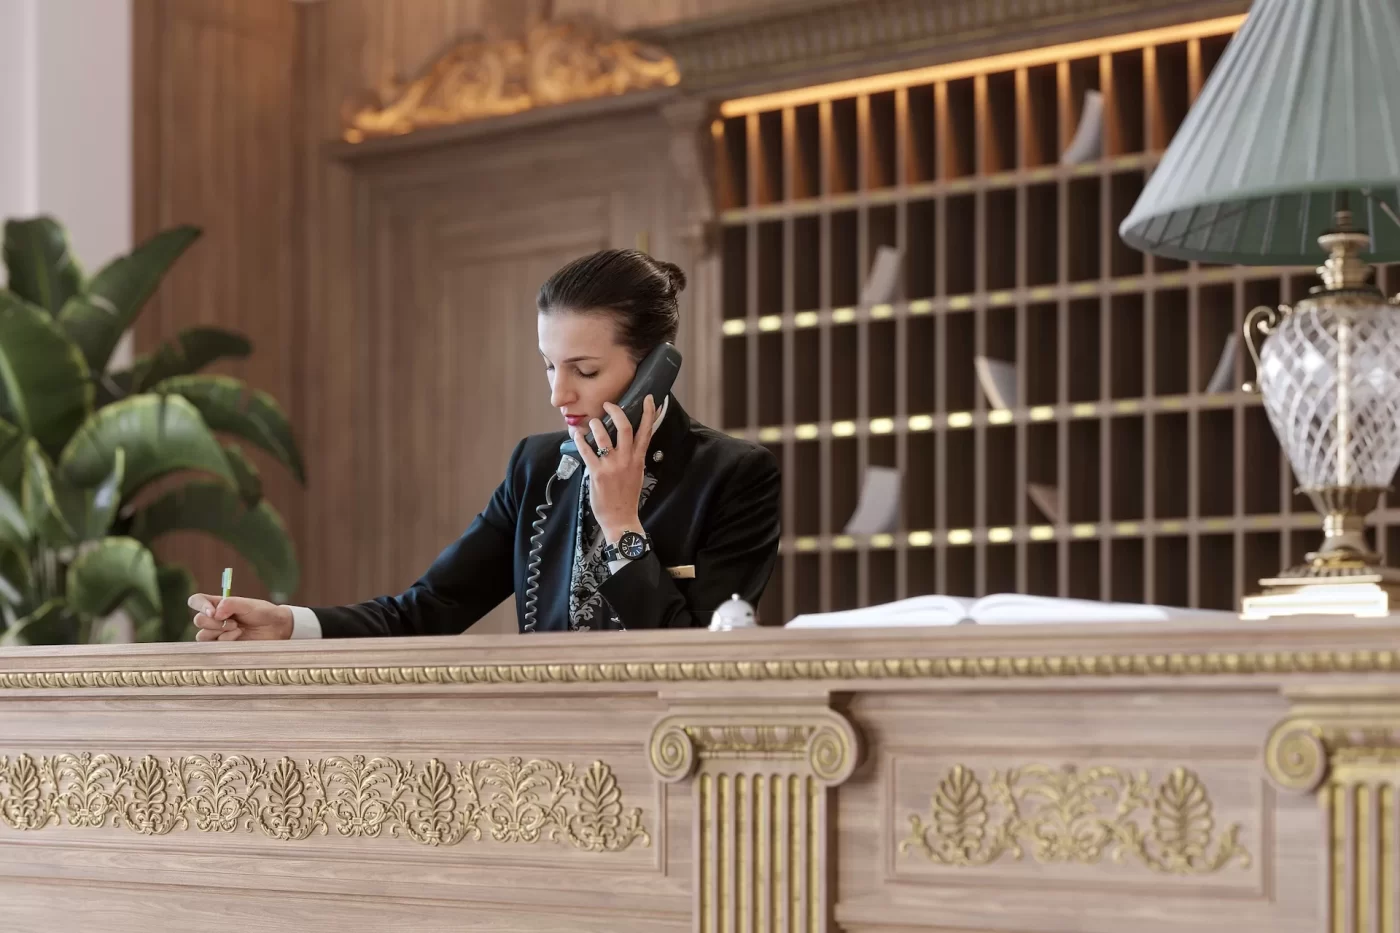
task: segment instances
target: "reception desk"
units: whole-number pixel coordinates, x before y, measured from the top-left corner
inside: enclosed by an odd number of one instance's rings
[[[1389,621],[1302,620],[1262,624],[1112,625],[924,630],[689,632],[400,639],[367,641],[11,649],[0,653],[0,927],[7,931],[608,931],[1103,931],[1228,930],[1234,932],[1400,931],[1400,627]]]

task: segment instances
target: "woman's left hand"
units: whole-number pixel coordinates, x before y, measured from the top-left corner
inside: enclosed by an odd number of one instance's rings
[[[628,418],[619,406],[607,402],[604,407],[613,420],[617,435],[616,444],[601,456],[593,450],[585,440],[582,426],[573,428],[574,439],[589,472],[591,508],[609,544],[616,544],[625,531],[644,532],[637,514],[643,482],[646,457],[655,426],[656,407],[651,396],[647,395],[639,428],[634,432]],[[589,422],[593,437],[603,445],[608,444],[608,433],[597,418]]]

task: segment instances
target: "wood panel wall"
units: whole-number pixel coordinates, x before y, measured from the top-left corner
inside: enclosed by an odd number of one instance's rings
[[[239,328],[256,343],[254,358],[224,369],[277,396],[292,415],[310,478],[303,492],[274,465],[265,465],[270,498],[288,519],[302,559],[302,586],[295,601],[312,605],[351,601],[404,588],[473,516],[500,477],[508,450],[525,431],[554,427],[523,414],[545,404],[545,382],[522,335],[509,331],[510,358],[529,372],[520,412],[503,409],[483,378],[476,383],[452,357],[454,347],[480,348],[497,321],[466,322],[456,313],[475,301],[477,314],[514,314],[534,329],[528,309],[539,280],[571,255],[604,244],[632,246],[643,230],[652,252],[694,267],[667,238],[669,189],[650,168],[669,164],[667,128],[659,118],[648,124],[646,144],[612,157],[642,159],[647,168],[613,180],[610,198],[634,182],[656,193],[657,213],[630,206],[606,225],[601,238],[540,245],[520,236],[504,264],[484,222],[471,218],[487,235],[466,236],[448,255],[439,251],[439,222],[413,210],[448,192],[470,201],[470,189],[512,192],[530,188],[529,172],[495,178],[462,170],[471,148],[447,156],[449,178],[424,197],[400,181],[390,201],[370,178],[405,177],[429,162],[346,162],[326,150],[340,135],[346,101],[390,74],[410,79],[457,39],[471,33],[519,35],[532,16],[595,14],[628,31],[780,0],[659,0],[647,4],[609,0],[334,0],[305,4],[276,0],[136,0],[137,236],[177,222],[199,223],[209,232],[153,303],[137,335],[137,352],[193,323]],[[232,561],[241,593],[253,593],[251,572],[218,544],[193,540],[167,542],[206,587],[216,585],[219,568]],[[587,158],[553,164],[563,190],[590,169]],[[553,225],[548,202],[531,205],[543,234]],[[547,162],[559,144],[538,136],[533,152]],[[702,371],[703,359],[688,355],[688,379]],[[368,275],[376,257],[393,275]],[[694,273],[689,301],[704,290]]]
[[[406,587],[471,520],[499,481],[508,452],[523,433],[557,428],[534,352],[533,294],[544,277],[572,256],[607,245],[633,246],[641,233],[648,249],[695,269],[672,234],[675,224],[668,128],[656,113],[606,116],[434,150],[349,162],[328,155],[321,143],[340,134],[345,101],[388,74],[411,78],[455,40],[470,33],[521,35],[531,17],[591,13],[627,30],[731,9],[735,0],[670,0],[661,4],[335,0],[302,8],[302,48],[307,135],[302,169],[307,201],[307,336],[303,358],[308,404],[301,426],[313,464],[322,464],[307,496],[301,534],[306,545],[303,600],[312,604],[360,599]],[[514,629],[513,610],[508,604],[475,630]],[[703,357],[691,355],[684,380],[703,372]],[[703,290],[698,273],[688,302]]]
[[[255,344],[252,358],[215,367],[273,394],[298,419],[299,285],[302,279],[293,153],[301,141],[294,128],[298,37],[295,8],[284,0],[135,0],[134,8],[134,234],[138,241],[175,224],[192,223],[204,228],[204,237],[178,262],[135,329],[138,354],[190,326],[218,326],[244,332]],[[217,588],[220,568],[232,563],[238,592],[262,592],[250,567],[217,542],[196,536],[171,536],[160,543],[164,558],[186,564],[204,587]],[[243,444],[262,470],[266,493],[294,530],[299,526],[304,500],[299,486],[279,465]]]

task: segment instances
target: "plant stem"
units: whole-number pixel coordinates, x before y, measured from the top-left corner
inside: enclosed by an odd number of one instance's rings
[[[58,568],[58,554],[52,549],[46,549],[44,553],[48,591],[46,599],[52,599],[63,595]]]

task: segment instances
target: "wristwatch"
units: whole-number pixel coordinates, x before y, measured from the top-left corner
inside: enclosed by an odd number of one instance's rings
[[[610,562],[621,559],[633,561],[641,559],[651,550],[650,538],[634,531],[628,531],[623,533],[616,545],[607,545],[603,551],[604,559]]]

